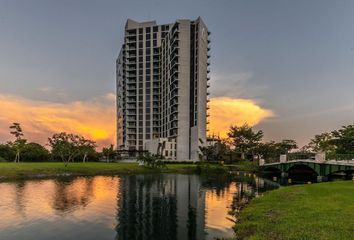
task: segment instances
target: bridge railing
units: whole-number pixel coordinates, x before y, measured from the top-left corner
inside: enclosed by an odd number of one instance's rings
[[[315,155],[317,154],[313,153],[291,153],[287,154],[287,161],[298,160],[315,160]]]
[[[326,160],[329,161],[354,161],[354,154],[333,154],[329,153],[327,154],[326,155]]]

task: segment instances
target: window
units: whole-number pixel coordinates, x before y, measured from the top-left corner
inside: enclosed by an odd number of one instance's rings
[[[142,41],[143,39],[143,35],[139,35],[139,41]]]
[[[150,27],[146,27],[146,33],[150,33],[151,29]]]
[[[143,28],[139,28],[139,34],[142,34],[143,32]]]
[[[152,35],[148,34],[146,36],[146,40],[150,40],[151,36]]]
[[[139,42],[139,48],[143,48],[143,42]]]
[[[153,39],[157,39],[157,33],[153,33]]]
[[[153,28],[153,32],[158,32],[158,26],[154,26]]]
[[[150,139],[151,138],[150,134],[146,134],[146,139]]]

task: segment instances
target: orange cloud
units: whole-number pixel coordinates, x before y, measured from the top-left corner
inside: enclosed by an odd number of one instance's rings
[[[258,105],[255,101],[247,99],[235,99],[227,97],[215,97],[217,98],[212,98],[209,104],[210,108],[209,112],[210,116],[209,134],[214,134],[219,135],[222,137],[226,137],[228,130],[231,125],[242,125],[246,123],[252,126],[256,125],[266,118],[274,116],[274,114],[271,110],[265,109]]]
[[[47,142],[47,138],[54,133],[65,131],[67,132],[80,134],[88,138],[95,140],[99,146],[108,145],[115,142],[115,98],[114,94],[108,94],[104,96],[87,101],[78,101],[67,103],[54,103],[43,101],[35,101],[11,95],[0,95],[0,140],[5,141],[11,139],[8,127],[13,122],[20,122],[26,137],[31,141],[35,141],[44,144]]]

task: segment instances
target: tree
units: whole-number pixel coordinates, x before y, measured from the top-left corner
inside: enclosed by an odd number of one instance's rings
[[[49,160],[50,156],[50,154],[48,150],[41,145],[40,144],[31,142],[25,145],[22,151],[22,157],[23,161],[30,162],[44,162]]]
[[[49,144],[52,150],[52,154],[54,158],[58,158],[65,163],[65,167],[66,166],[81,154],[83,157],[83,161],[85,161],[89,150],[91,151],[95,148],[95,144],[93,141],[85,139],[82,135],[70,134],[63,132],[60,133],[55,134],[50,138],[48,138]]]
[[[9,161],[15,158],[16,154],[16,153],[12,147],[11,144],[0,144],[0,157],[6,160],[7,161]]]
[[[105,158],[106,158],[107,162],[110,162],[111,157],[114,157],[115,153],[113,144],[110,145],[110,146],[106,148],[104,147],[103,146],[102,153]]]
[[[11,144],[14,149],[15,149],[16,153],[14,162],[20,162],[20,157],[21,151],[24,147],[26,143],[26,139],[21,138],[24,136],[20,123],[15,122],[9,127],[10,129],[10,133],[17,139],[12,143]]]
[[[276,143],[276,147],[277,147],[281,155],[282,154],[288,154],[290,150],[296,149],[298,148],[297,144],[295,140],[288,139],[284,140],[280,141],[282,142]]]
[[[79,140],[78,147],[78,151],[79,151],[78,155],[82,156],[82,161],[85,163],[89,155],[95,155],[96,153],[95,148],[97,147],[95,142],[91,140],[85,139],[84,137],[80,136],[79,137],[78,142]]]
[[[262,143],[258,144],[254,151],[256,153],[264,159],[267,160],[276,161],[278,160],[280,155],[283,154],[287,154],[292,150],[297,148],[297,145],[295,140],[282,140],[281,142],[277,142],[271,141],[272,142]]]
[[[257,146],[259,144],[263,137],[263,131],[256,131],[258,132],[253,131],[252,127],[250,127],[246,124],[244,124],[244,125],[240,127],[236,126],[231,126],[228,133],[228,137],[230,138],[231,144],[235,147],[234,151],[239,151],[241,154],[241,159],[244,160],[245,158],[245,154],[248,153],[252,152],[254,155],[253,151]]]
[[[337,155],[338,154],[353,154],[354,152],[354,124],[352,125],[344,126],[340,129],[338,130],[332,131],[332,135],[333,137],[330,141],[330,143],[334,145],[336,150]]]
[[[200,140],[202,144],[203,145],[199,147],[200,153],[200,157],[201,159],[205,159],[207,161],[219,161],[224,160],[226,159],[226,155],[229,151],[229,149],[225,142],[226,141],[224,141],[220,139],[216,139],[212,138],[214,139],[209,139],[210,144],[205,144]]]
[[[270,141],[272,142],[262,143],[258,144],[258,145],[255,149],[255,151],[258,155],[260,159],[261,157],[266,160],[271,160],[273,161],[278,159],[279,157],[279,155],[277,145],[274,141]]]
[[[333,141],[333,137],[332,133],[321,133],[323,134],[315,135],[315,136],[310,142],[307,146],[306,148],[309,149],[314,152],[325,152],[329,153],[330,152],[334,152],[336,147],[335,146]]]

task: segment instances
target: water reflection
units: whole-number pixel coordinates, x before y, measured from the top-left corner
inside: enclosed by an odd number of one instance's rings
[[[135,239],[169,239],[173,240],[212,239],[216,237],[229,237],[233,235],[232,227],[235,220],[233,216],[251,197],[256,196],[267,189],[276,187],[273,183],[254,177],[242,177],[234,178],[227,176],[220,176],[216,178],[207,178],[194,175],[168,174],[160,175],[137,175],[114,177],[85,177],[0,183],[0,240],[43,239]]]

